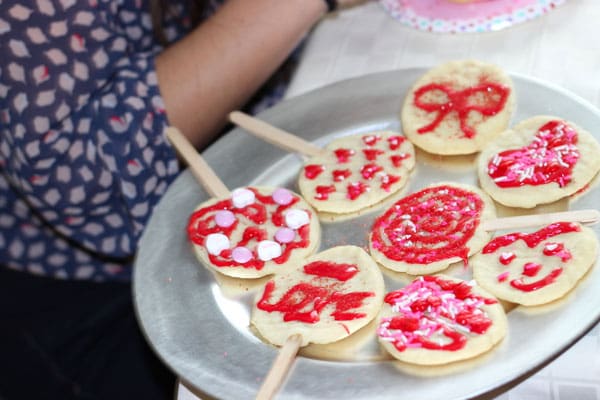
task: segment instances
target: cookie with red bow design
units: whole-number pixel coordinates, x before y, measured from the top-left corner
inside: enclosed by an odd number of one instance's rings
[[[313,157],[306,162],[299,175],[298,186],[303,197],[318,211],[340,215],[354,213],[379,204],[402,189],[406,184],[415,165],[414,147],[404,136],[392,131],[376,131],[363,134],[355,134],[338,138],[327,144],[323,155]]]
[[[379,268],[366,251],[356,246],[337,246],[314,255],[285,272],[277,275],[267,283],[257,297],[252,312],[251,322],[263,338],[278,346],[282,346],[291,335],[299,334],[302,338],[301,345],[330,343],[345,338],[372,321],[381,308],[384,292],[384,280]]]
[[[511,79],[503,70],[493,65],[473,60],[447,62],[432,69],[418,79],[408,93],[404,101],[401,112],[402,131],[413,144],[430,153],[445,155],[472,154],[478,152],[491,140],[508,127],[515,103],[514,87]]]
[[[586,186],[600,170],[600,146],[594,137],[588,132],[574,123],[554,116],[536,116],[521,122],[495,139],[481,152],[478,162],[478,176],[481,187],[495,200],[507,206],[526,208],[531,208],[537,205],[553,202],[577,192]]]
[[[285,270],[287,266],[310,255],[318,248],[321,233],[319,221],[313,209],[298,195],[284,188],[260,187],[243,187],[232,191],[230,197],[221,199],[213,198],[199,205],[188,219],[187,234],[197,258],[208,268],[225,275],[240,278],[258,278]]]
[[[498,297],[507,301],[528,306],[543,304],[558,299],[575,287],[580,280],[596,261],[598,250],[598,242],[595,234],[591,229],[576,223],[560,222],[548,225],[532,233],[517,232],[495,237],[477,254],[471,260],[475,280],[488,291]]]
[[[465,281],[441,275],[419,277],[403,288],[389,293],[384,297],[384,305],[378,318],[377,337],[382,346],[395,358],[408,363],[422,365],[439,365],[475,357],[488,351],[506,336],[508,322],[503,308],[495,298],[472,281]]]

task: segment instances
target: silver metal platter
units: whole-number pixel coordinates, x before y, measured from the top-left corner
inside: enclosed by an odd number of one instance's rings
[[[259,340],[249,328],[250,305],[255,294],[265,280],[244,281],[221,277],[205,268],[196,261],[186,237],[186,225],[193,208],[209,197],[187,170],[175,181],[157,207],[141,240],[135,266],[133,286],[135,304],[142,329],[154,350],[179,377],[202,393],[204,398],[235,399],[253,399],[278,350]],[[412,368],[386,358],[373,339],[373,326],[368,326],[349,339],[331,346],[310,346],[301,351],[278,399],[448,399],[485,398],[499,393],[540,368],[568,348],[600,320],[600,268],[596,264],[574,291],[561,300],[543,307],[510,309],[508,336],[490,353],[473,361],[435,368]],[[260,118],[321,145],[341,135],[384,129],[400,130],[399,115],[402,101],[410,86],[426,70],[410,69],[375,74],[345,81],[287,100],[261,114]],[[303,161],[301,157],[273,147],[239,129],[233,129],[212,145],[203,155],[230,189],[248,185],[284,186],[297,191],[295,181]],[[512,122],[541,114],[555,115],[574,122],[598,137],[600,114],[593,106],[560,88],[528,77],[513,75],[518,104]],[[418,152],[416,170],[406,190],[411,192],[435,182],[448,180],[476,185],[475,157],[440,157]],[[339,244],[366,245],[368,230],[379,209],[356,218],[322,223],[321,250]],[[582,195],[528,211],[537,212],[595,208],[600,198],[600,190],[593,185]],[[399,274],[384,273],[388,291],[405,286],[407,279]],[[453,266],[445,273],[469,279],[470,271],[462,266]],[[519,214],[527,211],[498,207],[498,215]]]

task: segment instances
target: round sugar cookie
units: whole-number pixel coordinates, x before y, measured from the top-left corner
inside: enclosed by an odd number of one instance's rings
[[[491,197],[500,203],[512,207],[531,208],[537,205],[553,202],[581,190],[593,179],[600,169],[600,146],[595,138],[588,132],[573,123],[554,116],[536,116],[521,122],[492,141],[479,155],[477,168],[480,185]]]
[[[577,223],[557,222],[546,226],[532,233],[517,232],[496,237],[489,242],[481,251],[470,260],[474,278],[482,287],[499,298],[510,302],[529,306],[547,303],[560,298],[570,291],[596,262],[598,251],[598,242],[595,234],[592,230]]]
[[[430,153],[446,155],[471,154],[479,151],[491,140],[508,127],[515,102],[513,83],[509,76],[497,66],[474,60],[447,62],[430,70],[417,80],[405,98],[401,112],[402,131],[413,144]]]
[[[278,346],[282,346],[290,335],[300,334],[302,338],[301,347],[311,343],[321,344],[328,343],[343,339],[364,326],[374,319],[381,307],[384,291],[384,281],[378,266],[364,250],[355,246],[334,247],[310,257],[284,273],[277,275],[265,285],[264,289],[257,297],[252,310],[251,322],[263,338]]]
[[[503,308],[495,298],[476,285],[474,281],[469,282],[441,275],[419,277],[402,289],[391,292],[385,296],[382,310],[378,318],[377,337],[382,347],[395,358],[408,363],[422,365],[439,365],[475,357],[488,351],[505,337],[507,330],[507,319]]]
[[[298,182],[300,192],[304,197],[317,211],[338,214],[352,213],[380,203],[404,187],[415,164],[414,146],[403,136],[393,131],[376,131],[363,134],[359,134],[341,137],[332,141],[326,146],[324,155],[313,157],[306,162],[299,175]]]
[[[279,272],[285,269],[288,264],[297,262],[312,254],[318,247],[321,232],[319,222],[313,209],[297,194],[283,188],[259,187],[248,187],[234,190],[229,198],[221,199],[211,199],[199,205],[189,218],[187,232],[197,258],[207,267],[228,276],[240,278],[256,278]]]
[[[428,274],[443,270],[453,263],[461,260],[466,263],[469,256],[479,251],[490,238],[490,234],[483,229],[480,221],[496,217],[495,207],[491,199],[482,191],[474,186],[449,182],[442,182],[427,187],[417,192],[408,195],[396,202],[374,221],[369,237],[369,246],[371,254],[375,260],[385,267],[395,271],[416,275]]]

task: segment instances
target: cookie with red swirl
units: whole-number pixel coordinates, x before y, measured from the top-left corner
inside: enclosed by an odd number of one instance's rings
[[[447,182],[441,182],[427,187],[404,197],[396,202],[374,221],[369,237],[369,246],[371,254],[381,265],[395,271],[416,275],[423,275],[443,270],[453,263],[462,261],[466,264],[469,256],[479,251],[489,239],[489,233],[482,228],[481,220],[495,218],[496,212],[492,201],[482,190],[470,185]]]
[[[430,153],[446,155],[471,154],[480,151],[491,140],[508,127],[515,103],[514,87],[511,78],[501,69],[494,65],[474,60],[450,61],[431,69],[418,79],[406,95],[401,112],[402,131],[413,144]]]

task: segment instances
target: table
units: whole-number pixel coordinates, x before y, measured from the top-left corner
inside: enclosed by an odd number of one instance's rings
[[[288,98],[340,80],[382,71],[414,67],[428,67],[453,59],[474,58],[497,64],[507,71],[532,76],[554,83],[576,94],[600,108],[600,42],[597,35],[589,33],[590,27],[595,27],[600,19],[600,3],[596,0],[569,0],[564,4],[540,18],[499,31],[477,34],[435,34],[416,30],[403,25],[393,18],[376,2],[341,11],[324,19],[313,31],[306,43],[303,55],[286,94]],[[600,400],[600,323],[571,348],[551,363],[507,392],[497,395],[497,399]],[[180,400],[193,400],[198,398],[190,389],[180,382],[176,397]]]

